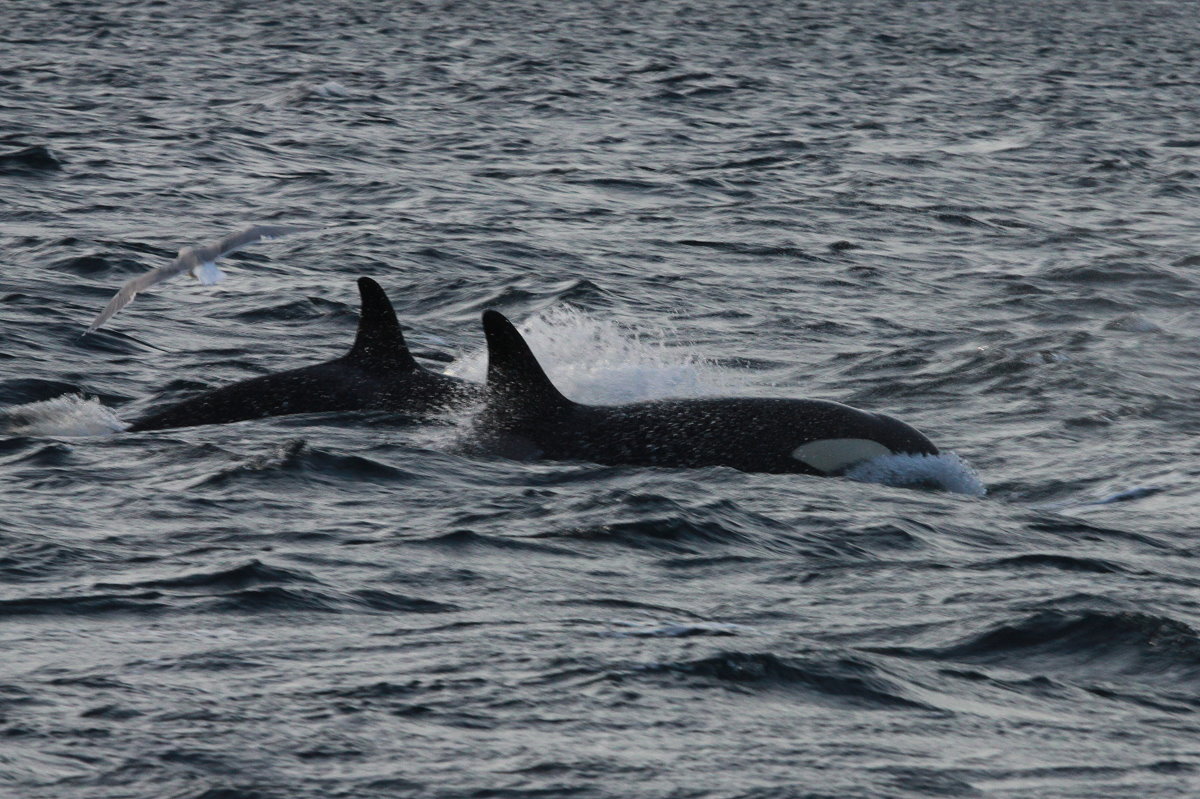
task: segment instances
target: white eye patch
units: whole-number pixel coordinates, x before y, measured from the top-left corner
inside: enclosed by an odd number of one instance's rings
[[[813,441],[800,446],[791,453],[792,457],[821,472],[830,473],[839,471],[849,466],[883,455],[888,455],[892,452],[885,446],[873,440],[852,438],[826,439]]]

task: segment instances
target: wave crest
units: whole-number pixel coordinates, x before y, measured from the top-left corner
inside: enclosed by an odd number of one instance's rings
[[[974,469],[955,453],[944,453],[939,455],[890,454],[867,460],[848,469],[844,475],[853,480],[907,488],[928,488],[979,497],[985,496],[987,490]]]
[[[550,378],[563,393],[577,401],[593,404],[618,404],[671,397],[711,396],[729,393],[743,383],[738,374],[684,347],[670,344],[670,330],[631,331],[606,318],[602,319],[569,306],[557,306],[523,321],[518,326]],[[478,382],[486,380],[487,352],[483,349],[464,356],[447,369],[447,373]]]
[[[124,431],[128,425],[119,419],[114,412],[95,399],[86,398],[78,394],[68,394],[48,400],[13,406],[0,412],[0,430],[9,435],[65,437],[83,437],[107,435]]]

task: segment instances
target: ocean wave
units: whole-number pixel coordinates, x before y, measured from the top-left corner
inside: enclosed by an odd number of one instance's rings
[[[1114,562],[1097,558],[1074,556],[1055,553],[1031,553],[997,559],[975,564],[972,568],[980,570],[991,570],[1010,571],[1014,569],[1023,570],[1050,570],[1104,574],[1113,574],[1130,573],[1131,570]]]
[[[448,533],[408,542],[412,545],[442,547],[455,550],[460,549],[509,550],[524,551],[562,555],[575,556],[579,554],[565,548],[508,537],[487,535],[468,530],[455,530]]]
[[[98,400],[86,398],[78,394],[69,394],[48,400],[10,407],[0,411],[0,424],[5,434],[42,437],[88,437],[109,435],[124,431],[128,425]]]
[[[24,147],[15,151],[0,153],[0,174],[9,174],[13,175],[46,173],[60,171],[63,167],[63,160],[55,151],[44,145],[38,144]]]
[[[312,447],[303,439],[293,439],[275,446],[271,452],[247,457],[235,465],[223,467],[194,481],[189,488],[214,488],[235,485],[248,480],[257,482],[278,480],[297,475],[325,482],[367,482],[385,485],[412,481],[417,477],[408,471],[362,455],[344,454]]]
[[[267,565],[257,559],[240,565],[191,573],[175,577],[152,579],[125,584],[107,583],[97,584],[96,588],[174,588],[201,591],[207,589],[230,589],[269,584],[317,583],[316,578],[303,572]]]
[[[0,600],[0,618],[22,616],[91,616],[115,613],[132,613],[141,614],[162,612],[168,606],[162,601],[164,595],[154,590],[131,595],[103,594],[68,596],[46,596],[13,598]]]
[[[710,551],[713,544],[749,543],[750,539],[744,534],[733,530],[714,519],[690,518],[680,515],[671,515],[585,526],[574,526],[548,534],[555,538],[617,544],[637,549],[696,555]]]
[[[984,496],[987,490],[974,469],[955,453],[944,453],[936,456],[926,455],[894,454],[877,457],[854,466],[846,471],[845,476],[853,480],[907,488],[926,488],[978,497]]]
[[[737,636],[753,632],[753,628],[745,625],[730,623],[697,621],[653,624],[641,621],[627,620],[612,620],[610,624],[611,628],[605,635],[620,638],[628,637],[635,638],[676,638],[706,636]]]
[[[239,590],[213,597],[204,607],[207,612],[252,614],[290,612],[340,614],[347,613],[440,613],[460,610],[457,606],[416,597],[395,594],[381,589],[361,589],[345,593],[329,589],[299,588],[270,585]]]
[[[1094,608],[1070,610],[1047,609],[1014,621],[1006,622],[947,645],[925,649],[900,648],[872,649],[877,652],[1003,666],[1036,673],[1048,670],[1064,678],[1156,680],[1165,678],[1190,684],[1200,681],[1200,634],[1189,625],[1166,616],[1147,613]]]
[[[911,709],[930,710],[935,709],[926,703],[908,697],[904,687],[876,666],[860,658],[848,657],[829,659],[814,657],[786,657],[767,652],[726,651],[699,659],[642,666],[636,670],[641,673],[673,675],[691,679],[713,680],[720,684],[759,690],[798,690],[817,700],[860,709]]]
[[[446,613],[461,610],[457,605],[372,587],[339,590],[321,584],[313,578],[288,570],[275,568],[253,562],[242,567],[132,583],[100,583],[92,587],[93,593],[76,595],[14,597],[0,600],[0,618],[31,616],[89,616],[118,613],[145,614],[180,613],[255,614],[284,613],[358,614],[419,614]]]
[[[52,540],[29,540],[23,534],[20,544],[0,535],[0,582],[6,583],[29,582],[41,582],[60,572],[69,571],[110,559],[93,549],[79,544]]]

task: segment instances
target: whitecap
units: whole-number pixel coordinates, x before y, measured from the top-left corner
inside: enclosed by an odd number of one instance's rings
[[[668,331],[661,330],[649,333],[629,330],[608,319],[601,319],[569,306],[559,306],[529,318],[518,326],[552,382],[570,399],[584,403],[609,405],[672,397],[697,397],[744,393],[745,380],[739,373],[726,369],[684,347],[670,344]],[[446,370],[448,374],[477,382],[486,381],[487,351],[481,348],[458,360]]]
[[[938,455],[922,455],[900,454],[883,455],[857,464],[846,471],[845,476],[853,480],[907,488],[930,488],[956,493],[980,497],[986,495],[986,488],[973,468],[955,453],[945,453]]]
[[[128,425],[120,420],[113,411],[94,398],[89,399],[77,394],[67,394],[48,400],[10,407],[0,412],[0,424],[7,435],[63,437],[83,437],[107,435],[124,431]]]

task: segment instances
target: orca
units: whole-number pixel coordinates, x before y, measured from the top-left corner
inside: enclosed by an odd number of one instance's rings
[[[568,399],[552,384],[521,334],[501,313],[490,309],[482,315],[488,350],[487,393],[475,427],[476,444],[483,452],[518,459],[585,460],[601,464],[692,468],[722,466],[749,472],[837,475],[856,464],[884,454],[938,455],[938,449],[924,434],[896,419],[830,401],[803,399],[749,398],[664,399],[613,406],[584,405]]]
[[[442,411],[470,402],[481,394],[483,387],[420,367],[409,351],[391,303],[382,288],[371,278],[363,277],[357,280],[362,302],[360,320],[354,345],[346,355],[331,361],[254,378],[228,385],[149,413],[134,421],[127,430],[135,432],[233,422],[282,415],[322,412],[376,410],[419,415]]]

